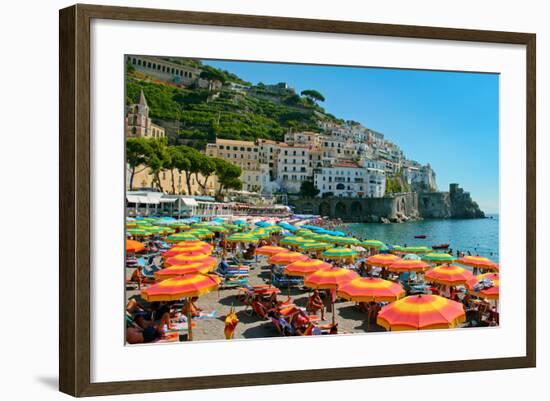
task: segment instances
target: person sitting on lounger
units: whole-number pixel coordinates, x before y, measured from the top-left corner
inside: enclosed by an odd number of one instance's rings
[[[294,328],[294,331],[295,335],[304,335],[305,332],[310,322],[310,321],[308,317],[304,312],[303,310],[299,309],[297,309],[297,311],[291,315],[290,320],[291,323]]]
[[[311,296],[308,300],[307,306],[306,309],[309,313],[317,313],[319,310],[321,314],[321,319],[324,320],[325,307],[321,298],[318,290],[314,290],[312,295]]]

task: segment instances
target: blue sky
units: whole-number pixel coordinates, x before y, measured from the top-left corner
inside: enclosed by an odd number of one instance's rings
[[[224,61],[204,61],[207,64],[227,70],[254,84],[261,82],[267,84],[285,81],[299,92],[305,89],[317,89],[327,98],[323,105],[327,111],[340,118],[357,120],[367,127],[380,132],[403,149],[407,158],[431,164],[437,175],[437,182],[440,190],[448,190],[449,183],[458,182],[465,190],[470,192],[483,210],[490,213],[498,212],[499,196],[498,167],[499,125],[499,76],[493,74],[343,67]]]

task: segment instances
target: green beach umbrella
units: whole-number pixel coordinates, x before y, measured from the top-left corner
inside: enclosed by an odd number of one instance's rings
[[[428,253],[422,256],[423,261],[431,262],[436,264],[440,264],[449,263],[453,262],[455,259],[452,255],[445,253]]]
[[[370,239],[371,240],[366,240],[361,242],[361,245],[368,248],[382,248],[386,246],[383,242],[378,240]]]
[[[335,237],[333,241],[333,243],[340,245],[356,245],[360,243],[360,242],[357,238],[351,237]]]
[[[191,241],[197,241],[200,239],[199,238],[187,232],[185,233],[179,233],[171,235],[166,238],[166,241],[170,242]]]
[[[256,242],[258,239],[258,237],[252,234],[248,233],[237,233],[229,236],[227,239],[230,242],[244,242],[242,243],[249,242]]]
[[[281,244],[292,245],[298,245],[304,243],[309,243],[316,242],[312,239],[308,239],[298,236],[289,236],[282,238],[280,242]]]
[[[325,258],[336,259],[351,258],[355,256],[358,253],[350,248],[339,247],[335,247],[337,248],[332,248],[327,250],[322,253],[322,256]]]
[[[142,228],[131,228],[126,231],[127,233],[133,236],[148,236],[152,235],[149,231]]]
[[[332,244],[317,242],[305,242],[307,243],[302,243],[297,245],[298,248],[302,251],[316,251],[325,250],[330,248],[334,246]]]
[[[425,253],[429,253],[433,251],[429,248],[424,246],[410,246],[408,247],[404,247],[399,250],[400,251],[406,253],[412,253],[416,254]]]

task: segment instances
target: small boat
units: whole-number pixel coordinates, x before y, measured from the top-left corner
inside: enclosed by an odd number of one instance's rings
[[[423,235],[415,235],[414,238],[424,239],[427,238],[427,235],[421,234]]]
[[[432,249],[445,249],[449,248],[450,244],[449,243],[446,243],[442,244],[432,245]]]

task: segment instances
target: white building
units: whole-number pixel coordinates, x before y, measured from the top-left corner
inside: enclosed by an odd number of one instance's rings
[[[320,192],[319,197],[326,193],[333,193],[334,196],[341,197],[356,197],[360,198],[368,196],[369,177],[368,170],[356,163],[347,161],[338,161],[331,167],[323,167],[315,170],[315,177],[314,182],[316,187]]]
[[[436,177],[435,173],[429,164],[423,166],[416,163],[414,164],[412,163],[403,167],[403,175],[406,179],[411,188],[412,191],[423,191],[428,192],[437,191]]]
[[[299,192],[301,185],[304,181],[313,181],[313,168],[312,170],[313,154],[312,149],[308,146],[282,146],[278,154],[277,163],[277,181],[281,188],[291,193],[295,193]]]

